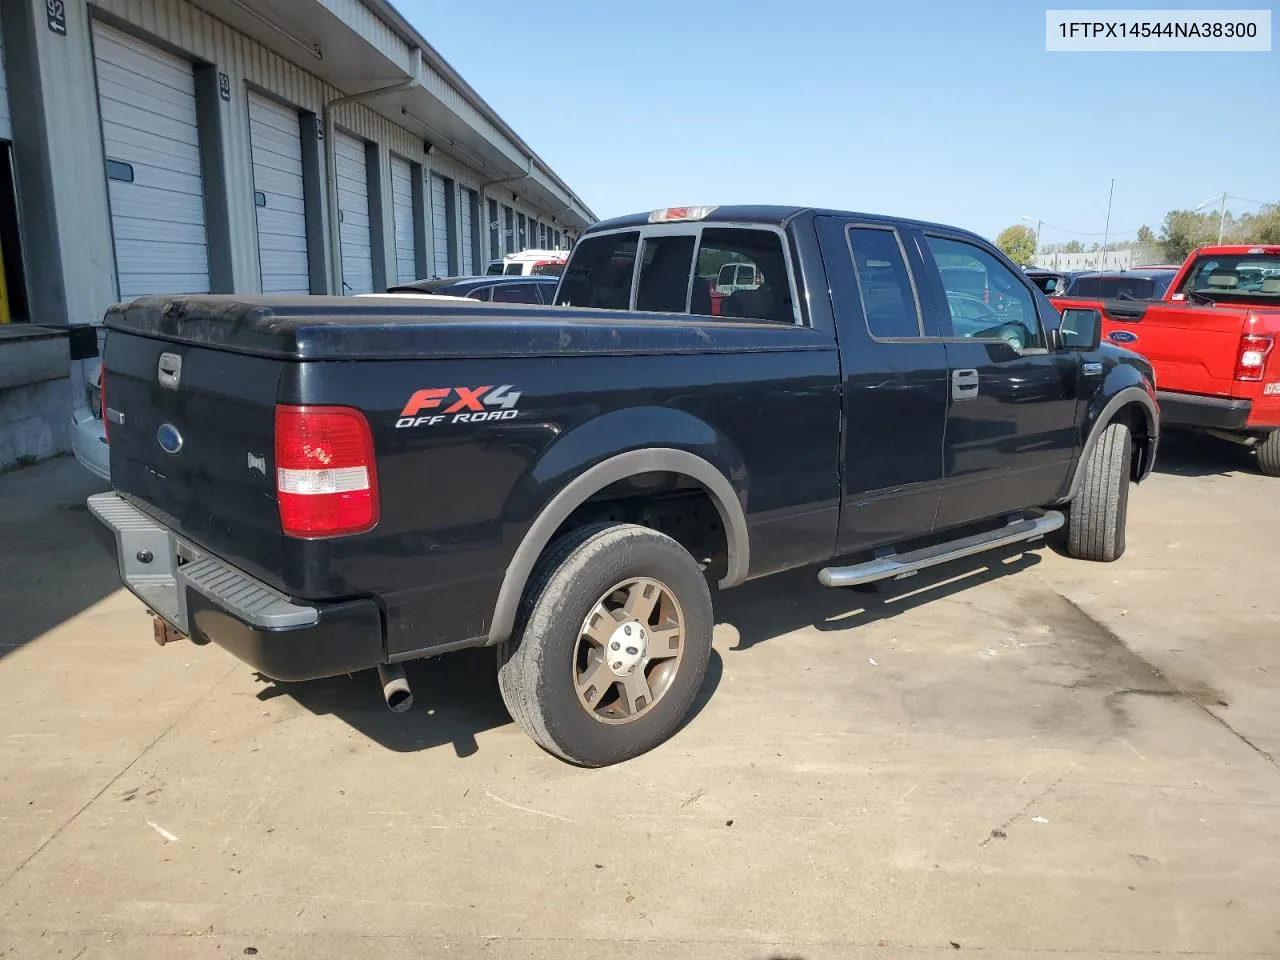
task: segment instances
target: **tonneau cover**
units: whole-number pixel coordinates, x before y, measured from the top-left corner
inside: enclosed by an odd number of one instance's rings
[[[104,322],[108,328],[159,339],[272,358],[304,360],[403,359],[415,356],[461,358],[603,354],[704,353],[831,348],[828,337],[811,330],[778,323],[533,305],[435,301],[408,294],[401,298],[224,296],[148,296],[110,307]]]

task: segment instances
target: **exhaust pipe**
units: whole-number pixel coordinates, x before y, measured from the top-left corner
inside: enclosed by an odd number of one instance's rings
[[[403,713],[411,708],[413,701],[413,696],[402,665],[398,664],[385,664],[379,663],[377,668],[383,694],[387,707],[395,713]]]

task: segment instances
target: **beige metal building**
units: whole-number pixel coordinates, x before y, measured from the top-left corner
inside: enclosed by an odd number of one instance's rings
[[[385,0],[6,0],[0,2],[0,468],[67,450],[70,410],[85,389],[83,355],[92,352],[95,325],[112,302],[146,293],[245,292],[286,293],[369,292],[406,279],[483,272],[488,260],[528,247],[566,247],[595,216],[573,192]]]

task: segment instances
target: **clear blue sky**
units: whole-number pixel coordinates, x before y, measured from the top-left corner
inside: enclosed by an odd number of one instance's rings
[[[464,15],[458,6],[421,0],[395,0],[423,35],[601,217],[688,203],[774,202],[818,205],[916,217],[960,225],[991,236],[1023,215],[1043,218],[1042,244],[1074,237],[1049,225],[1102,234],[1110,177],[1116,178],[1111,237],[1123,241],[1144,222],[1156,229],[1167,209],[1190,207],[1223,190],[1249,199],[1280,201],[1280,58],[1273,33],[1272,53],[1045,53],[1044,10],[1066,3],[829,0],[647,1],[636,4],[581,0],[538,3],[492,0]],[[1210,7],[1157,0],[1151,7]],[[1273,0],[1252,0],[1236,8],[1265,8]],[[1237,214],[1256,208],[1231,200]]]

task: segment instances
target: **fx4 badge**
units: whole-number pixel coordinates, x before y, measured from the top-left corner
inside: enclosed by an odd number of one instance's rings
[[[489,421],[515,419],[519,414],[518,403],[522,394],[510,385],[493,386],[486,385],[475,387],[428,388],[416,391],[405,405],[396,424],[397,429],[436,425],[442,423],[475,423]],[[433,414],[422,414],[426,410],[439,411]]]

